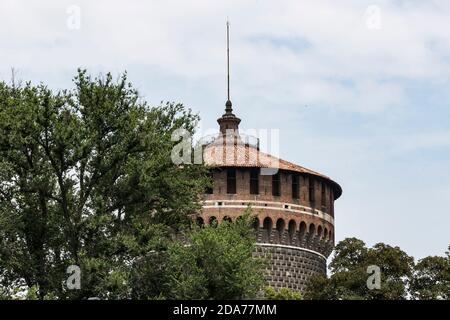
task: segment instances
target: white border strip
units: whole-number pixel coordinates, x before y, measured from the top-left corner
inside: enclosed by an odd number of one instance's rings
[[[315,209],[318,213],[307,212],[307,211],[288,208],[284,208],[285,205],[299,207],[305,209],[314,210],[311,208],[307,207],[289,203],[265,201],[239,200],[205,200],[204,203],[208,204],[212,203],[215,205],[203,205],[203,208],[246,208],[250,204],[250,208],[261,209],[278,210],[296,213],[306,214],[312,216],[321,218],[334,225],[334,218],[330,215],[326,213],[319,210]],[[227,203],[225,202],[229,202],[246,203],[243,205],[229,205],[225,204],[221,205],[217,205],[218,202]],[[281,206],[279,207],[274,207],[264,206],[252,205],[252,203],[265,204],[276,204]]]
[[[317,252],[310,249],[299,247],[287,245],[280,244],[276,244],[264,243],[257,242],[256,245],[270,247],[279,247],[298,250],[309,252],[317,255],[321,257],[325,260],[327,260],[327,258],[323,255],[322,254]]]

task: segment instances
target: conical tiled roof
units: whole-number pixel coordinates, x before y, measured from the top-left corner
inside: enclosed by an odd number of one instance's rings
[[[240,139],[226,143],[225,144],[221,136],[213,142],[205,145],[203,152],[203,158],[204,162],[207,166],[218,167],[238,167],[271,168],[301,173],[318,177],[331,181],[335,188],[335,200],[343,193],[341,187],[327,176],[317,172],[276,157],[261,151],[256,147],[249,144],[243,143]]]

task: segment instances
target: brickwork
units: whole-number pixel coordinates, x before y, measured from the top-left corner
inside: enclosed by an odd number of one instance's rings
[[[288,171],[280,171],[280,182],[281,195],[278,197],[272,195],[272,175],[260,175],[259,182],[259,194],[256,195],[250,194],[250,168],[238,168],[236,171],[236,194],[227,194],[226,181],[226,167],[221,170],[216,170],[212,173],[214,182],[213,194],[205,196],[205,199],[210,200],[219,199],[217,200],[229,199],[270,201],[291,203],[303,205],[326,212],[334,217],[334,211],[332,203],[334,199],[332,187],[332,183],[320,177],[315,177]],[[296,174],[299,178],[299,199],[292,198],[292,176]],[[309,198],[308,182],[311,178],[314,182],[315,201],[313,203]],[[325,197],[322,199],[321,189],[323,183],[325,187]]]
[[[261,258],[265,261],[266,267],[265,277],[267,285],[277,289],[284,288],[302,292],[305,288],[311,276],[325,274],[326,272],[326,262],[325,258],[313,252],[303,250],[299,248],[285,247],[277,246],[277,247],[258,245],[254,257]]]
[[[213,171],[214,186],[211,194],[204,194],[204,206],[199,216],[200,222],[207,224],[213,220],[220,222],[227,219],[234,220],[243,214],[244,210],[250,206],[255,217],[255,233],[258,245],[255,255],[259,257],[265,257],[267,264],[266,275],[267,285],[277,288],[285,287],[298,291],[303,291],[311,275],[326,274],[326,259],[332,251],[334,244],[334,192],[332,184],[325,179],[310,175],[280,170],[280,196],[272,196],[272,175],[259,175],[259,194],[250,194],[250,168],[234,168],[236,172],[236,194],[227,194],[227,168],[218,168]],[[292,183],[293,175],[297,175],[299,183],[299,194],[298,199],[292,197]],[[312,191],[314,201],[309,197]],[[310,191],[310,179],[313,187]]]

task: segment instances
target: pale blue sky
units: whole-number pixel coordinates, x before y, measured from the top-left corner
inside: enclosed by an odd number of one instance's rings
[[[326,174],[341,184],[344,192],[336,204],[336,240],[351,236],[360,238],[370,245],[381,242],[397,245],[417,258],[432,254],[444,254],[449,244],[450,150],[450,1],[365,1],[361,0],[269,1],[93,1],[44,1],[2,0],[0,6],[0,79],[9,80],[11,67],[16,68],[18,78],[35,82],[43,81],[53,88],[67,88],[78,67],[88,68],[92,74],[110,71],[117,75],[124,70],[145,99],[154,104],[168,100],[182,102],[201,115],[203,130],[217,127],[215,120],[222,114],[226,97],[225,56],[225,20],[228,15],[231,25],[231,92],[236,114],[242,118],[241,128],[280,129],[280,154],[282,158]],[[76,14],[78,8],[80,13],[79,29]]]

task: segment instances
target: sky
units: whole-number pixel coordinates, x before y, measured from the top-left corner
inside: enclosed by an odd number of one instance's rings
[[[0,80],[9,81],[14,67],[16,79],[42,82],[55,89],[70,88],[78,67],[85,68],[94,75],[110,72],[117,77],[125,70],[142,97],[154,106],[164,101],[181,102],[201,116],[200,132],[217,128],[216,120],[223,112],[226,95],[226,19],[230,20],[231,52],[231,97],[235,113],[242,119],[241,129],[280,129],[279,155],[283,158],[329,176],[343,187],[343,196],[335,202],[336,242],[350,236],[360,238],[370,246],[378,242],[398,246],[417,259],[430,255],[443,255],[450,244],[450,18],[450,1],[381,0],[239,1],[137,1],[81,1],[73,0],[47,1],[1,0],[0,5]]]

